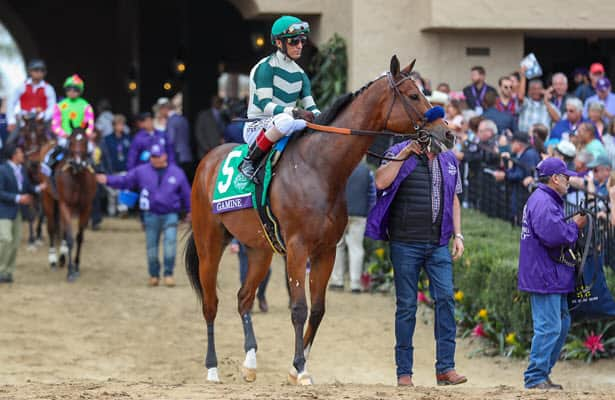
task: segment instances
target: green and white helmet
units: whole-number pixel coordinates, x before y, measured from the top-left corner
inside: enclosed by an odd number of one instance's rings
[[[271,43],[275,46],[275,40],[279,39],[292,37],[300,35],[307,35],[310,31],[309,25],[307,22],[303,21],[296,17],[292,16],[282,16],[275,21],[272,27],[271,32]]]

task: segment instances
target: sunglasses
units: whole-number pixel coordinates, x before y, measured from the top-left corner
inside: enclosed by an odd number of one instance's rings
[[[79,92],[82,90],[77,86],[68,86],[64,88],[66,89],[64,90],[68,91],[73,90]]]
[[[300,42],[303,46],[307,41],[307,38],[304,36],[297,36],[299,37],[287,38],[287,44],[293,46],[293,47],[298,45]]]
[[[575,109],[566,109],[567,114],[568,113],[572,113],[578,111]]]
[[[503,89],[510,89],[513,87],[511,86],[502,86]]]

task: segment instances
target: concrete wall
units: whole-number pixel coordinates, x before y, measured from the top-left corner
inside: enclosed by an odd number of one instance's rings
[[[231,0],[248,19],[293,12],[306,18],[314,25],[313,39],[318,43],[324,42],[336,31],[348,41],[349,63],[349,90],[357,89],[388,68],[391,56],[396,53],[404,66],[414,59],[418,59],[415,68],[435,85],[441,81],[449,82],[452,88],[458,90],[469,83],[469,69],[474,65],[483,65],[487,70],[487,81],[496,85],[498,77],[518,68],[523,53],[524,32],[555,33],[570,35],[594,32],[602,36],[615,35],[615,25],[612,21],[615,14],[615,0],[517,0],[513,3],[488,0],[297,0]],[[466,56],[466,47],[489,47],[490,56]]]

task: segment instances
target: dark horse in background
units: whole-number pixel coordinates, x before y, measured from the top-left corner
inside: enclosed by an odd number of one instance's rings
[[[317,330],[325,312],[325,298],[328,281],[333,267],[337,243],[347,223],[345,188],[347,180],[374,140],[374,136],[337,135],[319,132],[309,132],[296,139],[290,141],[277,166],[270,193],[272,208],[280,223],[281,232],[287,248],[286,261],[291,294],[291,317],[295,335],[294,357],[288,380],[294,384],[311,384],[312,380],[306,369],[306,361]],[[208,344],[205,364],[208,370],[208,381],[219,381],[214,340],[214,322],[217,312],[218,301],[216,286],[219,263],[225,247],[233,235],[248,248],[249,267],[247,278],[238,293],[238,311],[243,321],[246,358],[242,372],[245,380],[252,381],[256,378],[256,342],[250,316],[256,289],[266,274],[274,253],[265,237],[255,209],[246,209],[224,214],[213,214],[212,209],[212,198],[220,164],[235,145],[229,144],[219,146],[207,154],[201,161],[197,169],[192,191],[192,233],[187,242],[185,258],[188,275],[202,302],[202,312],[206,321]],[[390,71],[347,97],[344,105],[335,104],[319,119],[334,126],[381,133],[385,131],[402,134],[440,146],[452,147],[453,139],[445,122],[440,118],[429,121],[426,114],[432,107],[409,76],[415,62],[400,71],[399,60],[394,56],[390,63]],[[306,297],[306,264],[310,260],[309,284],[311,307],[309,318]],[[308,323],[304,334],[304,325],[307,319]]]
[[[54,166],[54,182],[48,182],[47,188],[43,192],[43,207],[47,220],[49,240],[49,260],[52,268],[56,267],[55,247],[58,240],[62,238],[61,254],[59,261],[61,266],[68,261],[67,280],[72,283],[80,276],[80,258],[84,232],[89,220],[96,188],[95,174],[87,159],[88,139],[83,127],[74,128],[70,137],[68,151],[62,160]],[[72,226],[72,215],[78,215],[78,231],[76,237],[76,250],[74,260],[72,256],[75,243]],[[46,154],[56,143],[52,142],[41,154]]]
[[[40,173],[41,153],[42,148],[48,143],[50,139],[45,121],[36,117],[36,113],[29,113],[22,115],[24,124],[19,130],[17,140],[23,144],[25,157],[25,168],[29,178],[33,185],[38,185],[41,181]],[[44,216],[41,199],[41,194],[36,194],[32,204],[28,209],[27,219],[29,224],[29,229],[28,250],[33,251],[42,244],[42,227]]]

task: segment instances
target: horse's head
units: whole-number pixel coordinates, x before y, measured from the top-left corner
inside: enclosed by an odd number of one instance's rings
[[[71,166],[78,170],[82,167],[86,165],[88,146],[88,141],[85,129],[86,128],[78,127],[73,129],[70,137],[69,146],[69,157],[71,161]]]
[[[440,107],[433,107],[425,97],[410,75],[414,65],[415,60],[401,71],[398,57],[392,56],[390,64],[390,70],[386,74],[386,84],[388,88],[382,95],[380,104],[383,115],[384,129],[391,131],[410,135],[420,142],[424,149],[437,153],[451,149],[454,145],[454,136],[450,131],[447,124],[443,119],[445,111]]]
[[[36,113],[27,113],[22,116],[24,123],[19,132],[19,141],[23,143],[24,153],[26,157],[26,162],[33,162],[37,163],[39,161],[40,151],[43,145],[48,141],[45,129],[45,122],[41,119],[37,117]]]

